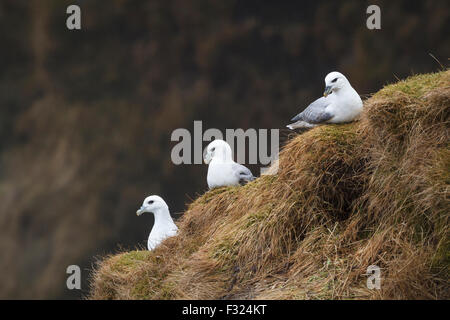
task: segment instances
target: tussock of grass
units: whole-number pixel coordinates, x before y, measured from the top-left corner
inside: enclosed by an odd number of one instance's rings
[[[449,150],[450,71],[417,76],[386,87],[366,101],[361,121],[350,124],[318,127],[294,138],[281,152],[276,176],[263,176],[243,187],[222,188],[208,192],[193,202],[178,223],[179,235],[166,241],[153,252],[131,252],[109,257],[101,262],[93,277],[91,299],[219,299],[223,298],[262,299],[362,299],[450,298],[448,283],[449,267]],[[366,268],[374,263],[382,269],[381,290],[369,290],[366,286]]]

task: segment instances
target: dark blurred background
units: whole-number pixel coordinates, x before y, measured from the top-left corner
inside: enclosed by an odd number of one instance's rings
[[[177,128],[193,129],[193,120],[203,120],[203,128],[284,128],[290,118],[323,92],[324,78],[329,71],[343,71],[360,94],[366,96],[379,90],[383,85],[412,74],[437,71],[441,68],[430,53],[447,67],[450,55],[449,1],[291,1],[287,2],[176,0],[153,1],[129,0],[90,1],[36,0],[0,0],[0,298],[79,298],[86,294],[89,271],[96,257],[145,245],[153,222],[151,214],[137,218],[135,212],[147,195],[158,194],[167,200],[172,212],[180,213],[191,200],[206,190],[206,165],[173,165],[170,159],[171,149],[176,143],[170,141],[171,132]],[[66,290],[66,267],[72,264],[81,265],[84,282],[81,292]],[[66,28],[66,7],[77,3],[82,9],[82,30],[73,32]],[[366,29],[366,9],[369,4],[379,4],[382,15],[382,29],[373,31]],[[281,135],[284,140],[289,133],[283,129]]]

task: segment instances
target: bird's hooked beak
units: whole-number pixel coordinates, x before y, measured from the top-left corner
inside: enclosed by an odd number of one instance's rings
[[[326,97],[331,93],[333,88],[331,87],[333,86],[326,86],[324,93],[323,92],[324,97]]]
[[[143,213],[145,212],[145,207],[144,206],[140,206],[142,207],[136,211],[137,216],[139,216]]]
[[[204,163],[208,165],[209,164],[211,160],[211,156],[209,152],[206,152],[204,156]]]

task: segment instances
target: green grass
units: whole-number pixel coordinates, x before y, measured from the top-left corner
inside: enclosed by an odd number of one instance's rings
[[[389,98],[398,93],[401,92],[409,96],[414,98],[418,98],[422,96],[428,92],[436,88],[442,87],[442,82],[447,80],[445,79],[447,75],[445,71],[427,74],[415,75],[410,77],[404,80],[388,85],[373,96],[376,97],[382,97]]]
[[[112,266],[112,270],[114,271],[123,272],[127,270],[128,269],[132,269],[137,265],[143,262],[148,261],[149,258],[152,258],[150,251],[132,251],[121,254],[118,258],[117,260]]]

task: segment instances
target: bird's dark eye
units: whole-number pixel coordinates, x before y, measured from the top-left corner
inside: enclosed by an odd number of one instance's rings
[[[336,78],[330,82],[335,83],[338,79],[339,78]]]
[[[155,201],[151,200],[147,203],[149,204],[153,204],[154,202]]]
[[[214,152],[215,150],[215,148],[212,148],[211,151]]]

